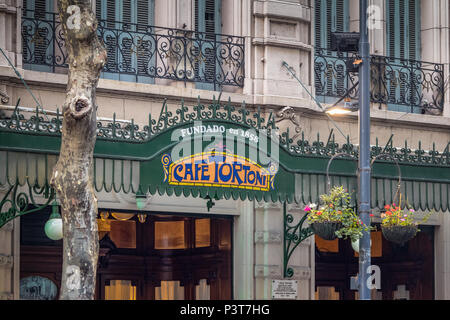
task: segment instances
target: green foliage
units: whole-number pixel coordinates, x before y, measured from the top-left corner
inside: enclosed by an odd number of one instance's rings
[[[342,186],[332,188],[329,194],[320,195],[321,205],[318,210],[316,204],[311,204],[305,207],[304,211],[308,212],[309,214],[307,219],[310,224],[314,223],[329,222],[342,222],[342,228],[335,232],[337,237],[345,239],[350,238],[352,242],[362,237],[363,232],[372,230],[372,228],[365,225],[361,221],[355,211],[350,205],[350,195],[346,192]]]

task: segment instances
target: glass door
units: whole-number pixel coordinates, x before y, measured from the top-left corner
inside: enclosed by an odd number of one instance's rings
[[[180,216],[155,214],[148,214],[145,220],[138,219],[131,214],[113,212],[106,214],[103,210],[99,224],[99,230],[102,236],[100,251],[109,248],[100,259],[99,277],[100,289],[99,299],[112,300],[204,300],[231,299],[231,250],[232,220],[228,218]]]

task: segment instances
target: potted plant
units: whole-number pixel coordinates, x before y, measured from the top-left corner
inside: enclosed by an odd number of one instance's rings
[[[322,204],[317,210],[317,205],[313,204],[306,206],[304,210],[308,215],[307,219],[311,227],[315,234],[326,240],[333,240],[337,238],[350,238],[352,242],[357,240],[362,237],[363,231],[372,229],[369,227],[365,226],[359,218],[355,211],[350,205],[350,195],[346,192],[342,186],[331,188],[330,193],[321,195],[320,198]]]
[[[418,222],[414,218],[416,214],[415,210],[407,206],[403,209],[395,204],[390,205],[389,204],[385,205],[385,212],[381,214],[381,228],[383,236],[389,241],[402,245],[411,239],[420,231],[418,228]],[[424,216],[424,217],[421,221],[425,223],[433,212],[431,212]]]

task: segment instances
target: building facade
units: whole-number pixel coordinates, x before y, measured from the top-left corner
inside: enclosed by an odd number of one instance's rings
[[[98,34],[105,44],[108,59],[98,84],[97,97],[100,137],[117,139],[119,132],[110,133],[111,128],[129,134],[131,128],[142,131],[149,124],[161,128],[171,125],[166,112],[183,117],[182,106],[215,105],[219,102],[248,109],[258,127],[260,114],[268,121],[273,114],[277,126],[289,135],[283,145],[312,146],[329,150],[330,142],[341,150],[358,146],[358,112],[329,117],[322,111],[344,97],[340,104],[358,101],[358,73],[353,68],[354,54],[332,50],[332,32],[359,32],[359,0],[95,0],[93,8],[99,21]],[[153,190],[138,204],[135,193],[122,186],[133,185],[136,173],[142,182],[146,178],[132,169],[138,160],[122,160],[121,165],[98,154],[95,180],[99,207],[99,230],[102,236],[97,289],[97,299],[272,299],[272,280],[292,279],[297,281],[297,299],[355,299],[356,292],[350,288],[350,277],[357,274],[357,257],[348,240],[325,242],[314,235],[304,239],[286,258],[287,211],[296,222],[303,217],[305,203],[315,200],[325,187],[324,168],[320,179],[303,183],[298,191],[304,195],[303,201],[265,201],[266,197],[231,196],[215,199],[201,193]],[[373,291],[373,299],[450,299],[450,224],[448,216],[449,186],[450,99],[447,91],[450,56],[450,0],[371,0],[369,14],[369,38],[371,49],[371,143],[375,149],[389,149],[405,167],[411,156],[426,168],[436,166],[442,173],[439,179],[427,180],[427,170],[414,169],[403,185],[409,202],[424,213],[435,207],[437,212],[422,226],[420,234],[405,247],[394,247],[383,239],[380,232],[372,234],[372,261],[381,267],[381,289]],[[0,56],[1,131],[17,130],[11,125],[19,111],[27,122],[36,114],[44,122],[59,116],[67,82],[67,58],[55,0],[0,0],[0,46],[8,58]],[[0,299],[54,298],[59,290],[62,248],[60,242],[47,239],[42,231],[52,209],[48,207],[11,220],[0,229]],[[0,143],[3,157],[17,164],[14,170],[2,160],[1,182],[2,212],[7,211],[8,186],[29,177],[29,167],[22,170],[18,162],[25,156],[37,162],[45,147],[30,139],[28,149],[20,149],[4,134]],[[373,182],[375,224],[380,222],[378,208],[391,201],[396,179],[391,177],[390,184]],[[48,151],[43,166],[49,170],[35,177],[44,181],[57,155]],[[36,204],[46,203],[46,197],[37,196]],[[294,272],[290,278],[285,274],[288,264]],[[298,169],[295,176],[312,173]],[[355,181],[346,184],[356,189]],[[38,100],[44,111],[36,108]]]

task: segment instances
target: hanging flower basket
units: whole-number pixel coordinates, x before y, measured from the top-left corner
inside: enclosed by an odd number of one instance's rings
[[[353,241],[355,241],[361,237],[363,232],[371,230],[371,228],[363,224],[354,210],[350,205],[350,194],[344,190],[343,186],[337,186],[332,188],[329,193],[320,195],[321,205],[318,209],[316,204],[311,204],[305,207],[304,211],[308,214],[307,220],[315,234],[326,240],[333,240],[337,238],[345,239],[349,238]]]
[[[409,225],[405,226],[396,225],[392,226],[383,226],[381,227],[383,236],[384,236],[386,240],[390,241],[397,244],[402,245],[414,237],[415,237],[416,233],[419,231],[417,225]]]
[[[337,238],[336,231],[340,230],[343,226],[341,222],[325,221],[323,222],[317,222],[313,223],[310,225],[315,234],[324,239],[325,240],[333,240]]]
[[[406,207],[403,210],[400,205],[388,205],[384,206],[385,212],[381,214],[381,225],[382,233],[386,240],[402,245],[411,239],[420,231],[418,228],[418,221],[415,220],[415,215],[416,213],[414,209]],[[420,222],[426,222],[430,216],[435,211],[430,211],[427,215],[426,214]],[[400,202],[401,200],[401,194],[400,196]]]

